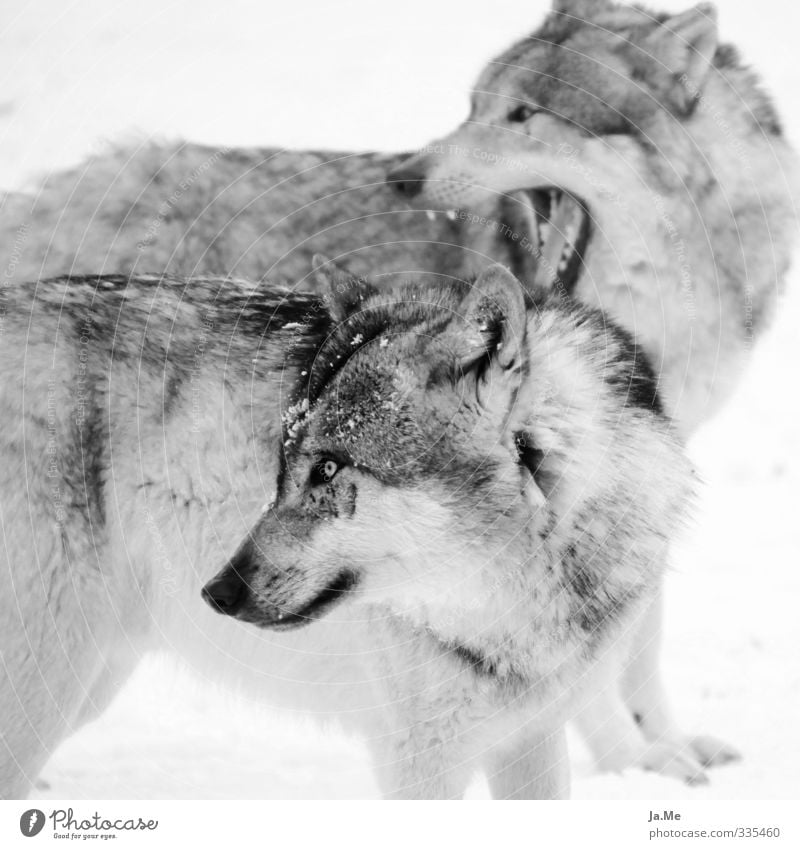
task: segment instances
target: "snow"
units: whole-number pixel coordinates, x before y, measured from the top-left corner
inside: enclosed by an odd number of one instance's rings
[[[491,5],[409,0],[401,6],[382,7],[364,0],[308,5],[139,0],[135,5],[114,0],[6,2],[0,15],[0,187],[18,187],[42,170],[70,165],[113,139],[134,135],[178,136],[221,145],[271,144],[301,147],[402,149],[422,145],[463,118],[469,86],[483,61],[538,21],[545,4],[521,0],[495,0]],[[685,727],[731,740],[745,755],[743,762],[713,772],[710,785],[692,789],[668,779],[632,771],[621,776],[597,775],[577,739],[573,744],[575,798],[794,798],[800,789],[799,666],[800,524],[797,520],[800,467],[796,362],[800,299],[795,285],[732,403],[692,441],[691,453],[706,480],[694,526],[676,553],[668,585],[664,663],[670,691]],[[328,798],[377,796],[365,749],[355,740],[305,724],[197,682],[165,658],[148,658],[105,715],[58,748],[44,772],[49,798]],[[719,0],[722,35],[739,43],[775,93],[791,136],[800,137],[799,69],[792,51],[779,49],[781,34],[799,29],[800,7],[778,0],[749,4]],[[689,2],[661,2],[657,6],[679,11]],[[479,780],[470,795],[485,796],[488,789]]]

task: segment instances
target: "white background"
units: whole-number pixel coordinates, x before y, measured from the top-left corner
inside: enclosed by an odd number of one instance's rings
[[[0,188],[19,188],[41,171],[71,164],[111,140],[146,135],[223,144],[395,150],[415,147],[450,129],[465,116],[469,86],[485,61],[538,24],[546,5],[528,0],[377,3],[366,0],[326,3],[118,1],[111,0],[4,2],[0,14]],[[574,746],[574,795],[579,798],[793,798],[800,789],[800,663],[800,572],[798,368],[800,301],[794,284],[772,333],[763,342],[735,400],[694,441],[690,451],[706,482],[695,524],[675,558],[668,584],[665,667],[677,710],[688,729],[713,733],[735,743],[745,754],[744,763],[714,772],[710,786],[694,789],[651,775],[597,776],[579,745]],[[264,798],[374,796],[378,793],[359,743],[273,714],[189,679],[163,659],[148,660],[108,713],[62,746],[44,772],[51,798]],[[762,72],[783,113],[790,136],[800,138],[800,65],[794,40],[800,28],[800,6],[787,0],[720,1],[721,29]],[[685,4],[660,1],[659,8],[682,10]],[[480,783],[471,795],[486,795]]]

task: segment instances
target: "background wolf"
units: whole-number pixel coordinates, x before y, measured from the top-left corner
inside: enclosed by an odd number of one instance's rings
[[[391,296],[368,296],[352,321],[333,327],[318,300],[228,279],[73,277],[19,285],[6,301],[0,343],[3,438],[2,504],[4,537],[0,606],[4,673],[0,683],[3,743],[0,771],[3,796],[23,794],[50,750],[73,724],[100,709],[145,650],[165,644],[219,677],[240,679],[276,701],[336,715],[369,737],[386,795],[460,797],[474,768],[486,768],[496,796],[567,793],[562,728],[571,708],[657,584],[663,546],[682,518],[692,476],[667,419],[660,412],[653,374],[629,337],[598,314],[552,298],[526,310],[521,287],[506,270],[493,266],[472,286],[413,283]],[[273,637],[218,617],[198,602],[200,588],[244,539],[231,573],[250,595],[231,613],[287,632]],[[281,439],[288,452],[275,505],[270,502]],[[218,607],[227,603],[218,580],[209,591]],[[319,620],[337,600],[350,596],[361,605],[341,605]],[[277,400],[287,413],[281,430]]]
[[[784,139],[779,117],[752,70],[743,65],[735,48],[718,42],[715,8],[705,3],[680,15],[663,15],[602,0],[560,0],[540,28],[492,61],[475,84],[470,115],[452,134],[433,142],[391,174],[399,191],[419,207],[470,209],[493,205],[497,197],[522,190],[530,195],[530,229],[537,234],[538,278],[543,285],[554,285],[607,312],[633,332],[651,356],[668,409],[686,435],[711,416],[726,399],[740,375],[754,340],[769,322],[784,281],[797,229],[792,196],[797,183],[797,157]]]

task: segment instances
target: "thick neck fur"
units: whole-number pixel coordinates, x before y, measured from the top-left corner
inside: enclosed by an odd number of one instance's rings
[[[754,341],[768,325],[783,283],[795,242],[796,224],[791,192],[796,182],[794,154],[781,138],[752,127],[752,115],[746,113],[728,75],[741,78],[747,72],[731,71],[724,76],[713,72],[689,121],[679,122],[662,115],[661,125],[650,130],[654,153],[637,152],[638,174],[626,176],[648,187],[644,194],[638,186],[621,193],[631,201],[618,213],[602,214],[602,204],[595,207],[601,220],[598,237],[589,249],[588,274],[580,283],[578,296],[604,309],[634,331],[652,357],[655,370],[663,375],[662,389],[667,405],[686,434],[715,412],[731,392]],[[620,279],[619,289],[609,285],[601,297],[592,294],[594,281]]]
[[[541,694],[575,664],[581,664],[617,635],[617,628],[652,591],[661,573],[664,546],[682,522],[689,470],[668,421],[658,411],[653,395],[654,379],[647,369],[639,374],[635,350],[626,335],[611,328],[601,315],[552,298],[529,311],[523,378],[496,450],[513,454],[520,434],[541,456],[531,483],[531,468],[518,467],[513,485],[505,476],[495,481],[494,491],[516,485],[519,497],[505,506],[489,532],[471,544],[476,529],[469,508],[441,494],[421,511],[430,515],[449,503],[452,514],[447,521],[464,544],[448,594],[430,584],[430,592],[392,601],[392,611],[425,634],[457,662],[493,684]],[[442,563],[452,559],[452,551],[428,551],[430,580],[443,581]],[[642,381],[649,381],[650,393],[640,391]],[[530,483],[539,490],[532,499]]]

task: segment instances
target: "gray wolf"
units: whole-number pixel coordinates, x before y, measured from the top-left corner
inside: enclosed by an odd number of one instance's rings
[[[735,47],[719,42],[715,8],[706,2],[680,14],[661,14],[604,0],[558,0],[540,27],[489,63],[475,84],[469,117],[449,135],[429,145],[389,175],[399,192],[416,208],[449,209],[470,220],[487,216],[499,195],[527,206],[539,256],[537,283],[596,307],[631,332],[653,362],[665,406],[685,438],[715,414],[733,391],[758,338],[768,326],[781,293],[797,230],[793,196],[798,185],[796,155],[782,134],[780,119],[754,72],[743,64]],[[599,697],[581,721],[599,764],[614,769],[636,762],[697,780],[696,764],[722,763],[735,757],[735,750],[712,739],[692,737],[682,731],[668,709],[657,665],[661,612],[658,603],[643,619],[638,648],[620,682],[627,710],[615,688]],[[646,739],[662,747],[659,754],[642,749],[634,720]],[[675,759],[663,761],[664,746],[674,749]]]
[[[73,728],[102,709],[144,652],[161,646],[179,651],[197,669],[319,718],[329,716],[367,737],[386,796],[456,797],[477,767],[488,771],[495,796],[561,797],[569,791],[562,725],[613,654],[659,582],[663,547],[681,523],[693,477],[677,436],[660,409],[653,373],[629,336],[596,312],[555,297],[532,303],[509,272],[493,265],[472,284],[432,281],[424,274],[388,293],[320,264],[315,279],[332,283],[337,296],[324,299],[228,278],[66,277],[19,285],[6,294],[2,314],[0,390],[8,426],[3,428],[0,711],[3,717],[0,783],[4,797],[23,795],[50,751]]]
[[[415,206],[475,213],[490,209],[498,195],[527,195],[531,232],[538,234],[538,283],[563,290],[603,311],[634,333],[652,360],[667,409],[687,436],[717,411],[734,388],[754,339],[767,327],[784,282],[797,229],[792,203],[797,174],[796,155],[782,135],[780,119],[753,71],[743,65],[734,47],[718,43],[716,13],[709,3],[677,15],[660,15],[603,0],[558,1],[540,28],[493,60],[475,83],[469,118],[450,135],[429,145],[389,175],[401,195],[412,198]]]

